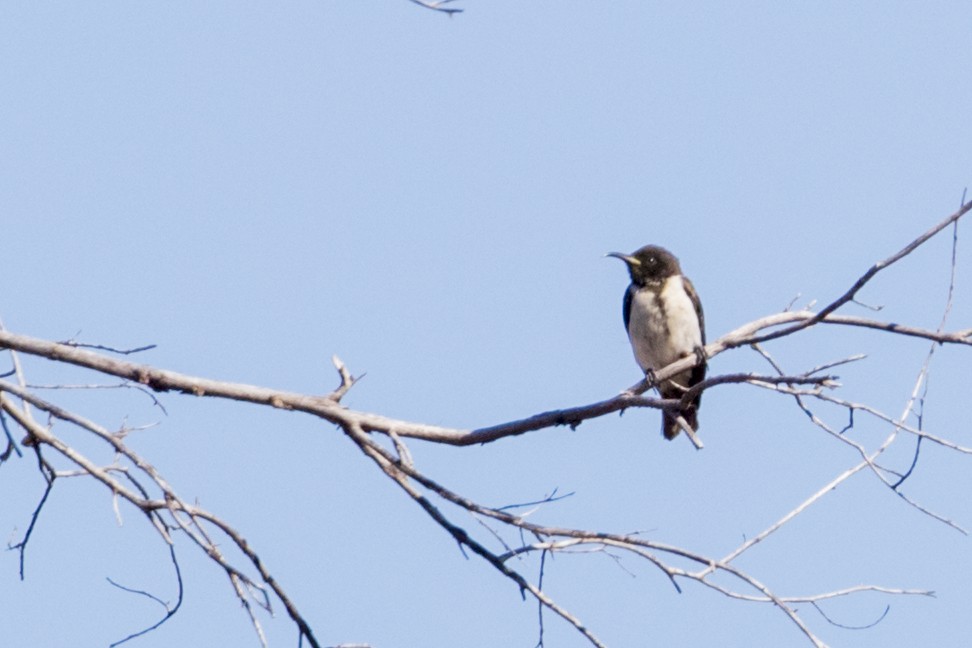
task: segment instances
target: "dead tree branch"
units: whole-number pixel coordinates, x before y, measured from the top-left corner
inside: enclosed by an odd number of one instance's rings
[[[452,15],[463,12],[465,10],[458,8],[451,8],[446,6],[455,0],[409,0],[412,2],[428,9],[444,13],[451,17]]]
[[[745,324],[705,346],[707,359],[747,345],[758,352],[776,373],[739,372],[712,376],[677,399],[666,400],[644,395],[649,386],[643,380],[616,394],[588,404],[551,410],[474,429],[453,428],[401,420],[345,407],[340,401],[358,381],[336,356],[333,360],[340,381],[328,395],[305,394],[184,374],[103,354],[97,351],[127,354],[150,347],[119,351],[106,346],[51,341],[0,330],[0,348],[10,351],[16,380],[0,379],[0,418],[7,441],[0,464],[22,454],[19,446],[32,448],[47,486],[21,541],[12,546],[20,552],[22,578],[25,550],[50,493],[61,476],[87,476],[105,486],[115,502],[126,502],[144,515],[171,553],[179,591],[178,603],[154,626],[127,636],[121,643],[152,630],[172,616],[182,603],[182,579],[175,552],[177,539],[184,539],[224,570],[262,645],[267,645],[259,617],[260,610],[271,611],[273,602],[281,603],[309,646],[320,648],[310,623],[242,534],[222,518],[182,499],[152,464],[125,444],[128,427],[117,433],[37,395],[24,376],[18,353],[40,357],[123,379],[124,384],[147,392],[173,392],[253,403],[312,415],[339,427],[352,443],[465,552],[476,555],[539,605],[542,643],[544,609],[558,616],[594,646],[605,646],[601,639],[571,611],[553,599],[542,583],[546,557],[558,553],[598,552],[644,560],[680,590],[682,582],[691,581],[735,599],[772,605],[814,646],[825,645],[796,610],[795,603],[812,604],[865,592],[933,596],[931,591],[861,584],[802,596],[785,596],[738,566],[738,560],[858,473],[873,474],[888,490],[916,510],[963,532],[957,523],[920,505],[901,489],[918,464],[917,446],[909,467],[893,469],[884,464],[886,451],[902,436],[968,455],[972,449],[925,429],[922,416],[932,359],[937,347],[972,347],[972,329],[947,331],[946,325],[953,301],[957,260],[957,222],[972,206],[966,202],[960,210],[869,269],[841,295],[819,310],[783,311]],[[854,462],[764,529],[718,559],[634,533],[616,533],[533,523],[517,511],[525,506],[547,506],[560,499],[552,495],[527,505],[485,506],[444,485],[417,467],[405,441],[414,440],[467,447],[561,426],[577,428],[582,422],[631,408],[653,408],[677,412],[702,391],[733,385],[750,385],[790,397],[811,423],[854,453]],[[925,340],[930,346],[899,417],[885,414],[873,406],[834,394],[841,386],[836,376],[822,373],[864,357],[858,354],[795,372],[785,370],[764,347],[766,342],[784,340],[812,327],[823,325],[865,328],[879,333]],[[951,224],[953,228],[950,285],[940,324],[935,330],[838,313],[842,306],[855,303],[858,292],[884,269],[900,261]],[[81,430],[103,444],[117,459],[104,466],[65,441],[56,429],[62,424]],[[889,431],[875,448],[854,437],[854,413],[871,417]],[[839,431],[814,410],[820,403],[846,412],[849,423]],[[700,361],[693,354],[654,373],[660,382]],[[540,576],[534,583],[515,562],[539,553],[541,564]],[[467,527],[450,517],[451,506],[467,512],[486,530]],[[70,464],[69,470],[55,470],[46,455],[51,454]],[[432,9],[455,13],[441,2],[412,1]],[[33,410],[46,414],[48,425],[36,422]],[[26,435],[19,444],[12,430],[14,425]],[[122,588],[157,599],[145,591]]]

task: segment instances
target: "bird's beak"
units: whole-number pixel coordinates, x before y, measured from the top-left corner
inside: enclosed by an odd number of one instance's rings
[[[616,252],[612,252],[605,254],[605,257],[612,257],[620,259],[625,262],[629,266],[640,266],[641,264],[640,260],[632,256]]]

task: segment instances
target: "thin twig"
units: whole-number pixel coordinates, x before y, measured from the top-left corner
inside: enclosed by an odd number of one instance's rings
[[[169,545],[170,558],[175,572],[178,590],[176,603],[171,607],[165,602],[150,593],[144,591],[126,587],[108,578],[109,583],[122,590],[144,596],[160,604],[165,611],[164,616],[157,622],[145,628],[111,644],[109,648],[114,648],[128,641],[144,635],[155,630],[174,616],[182,605],[184,594],[184,589],[180,567],[175,552],[174,545]]]
[[[450,8],[443,6],[453,1],[454,0],[409,0],[412,2],[426,8],[451,15],[465,11],[459,8]]]
[[[819,311],[817,315],[810,319],[780,330],[757,337],[749,342],[763,342],[786,336],[825,320],[832,313],[845,304],[854,299],[857,293],[876,275],[881,271],[903,259],[942,230],[954,223],[972,209],[972,201],[962,205],[957,212],[946,218],[906,245],[896,253],[875,264],[860,276],[846,292]]]

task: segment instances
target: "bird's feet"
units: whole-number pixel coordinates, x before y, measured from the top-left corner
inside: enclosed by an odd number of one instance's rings
[[[657,387],[658,383],[656,375],[653,369],[654,368],[650,368],[645,371],[645,381],[647,385],[649,390]]]
[[[703,346],[696,346],[693,350],[697,360],[698,366],[705,366],[707,362],[707,357]]]

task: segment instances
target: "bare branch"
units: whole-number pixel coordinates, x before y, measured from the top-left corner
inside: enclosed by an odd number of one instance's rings
[[[471,537],[466,530],[452,523],[423,495],[408,481],[407,476],[417,477],[421,476],[414,470],[395,463],[385,450],[370,440],[361,427],[351,422],[344,430],[367,456],[368,456],[419,505],[431,518],[451,535],[460,546],[465,546],[483,558],[501,573],[519,586],[521,592],[528,591],[543,605],[560,616],[573,626],[593,645],[599,648],[604,648],[604,644],[573,615],[553,601],[537,587],[528,582],[522,575],[506,566],[505,562]],[[483,513],[488,510],[471,502],[468,509]]]
[[[968,202],[958,211],[861,275],[845,293],[820,310],[787,310],[747,323],[705,347],[705,357],[711,359],[725,351],[749,345],[771,365],[776,375],[742,372],[712,376],[673,400],[643,396],[650,386],[643,380],[616,395],[584,405],[546,411],[524,418],[470,430],[400,420],[344,407],[340,402],[357,380],[338,357],[332,358],[341,383],[327,395],[310,395],[187,375],[104,355],[95,351],[131,354],[151,347],[119,351],[105,346],[43,340],[0,330],[0,349],[10,349],[17,381],[0,380],[0,417],[8,442],[0,463],[19,451],[7,418],[28,434],[23,444],[32,447],[47,485],[18,549],[23,577],[24,550],[55,481],[60,476],[91,477],[109,490],[118,517],[126,501],[145,515],[169,547],[179,586],[179,598],[173,609],[150,593],[114,584],[123,590],[148,597],[165,607],[166,614],[158,623],[118,642],[122,643],[160,626],[178,609],[184,595],[173,543],[183,536],[223,570],[263,646],[267,643],[259,617],[261,609],[272,613],[272,602],[280,601],[299,630],[299,642],[320,648],[310,625],[241,533],[213,513],[184,501],[149,462],[124,444],[130,426],[113,431],[36,396],[26,382],[17,354],[25,353],[119,377],[127,382],[116,386],[236,400],[307,413],[333,423],[437,525],[455,541],[463,555],[479,557],[538,603],[539,647],[544,643],[544,609],[558,615],[595,647],[605,644],[570,611],[555,601],[543,587],[547,558],[557,554],[605,553],[620,565],[621,557],[640,559],[655,567],[681,592],[679,581],[691,580],[731,598],[774,605],[814,646],[823,646],[794,606],[809,603],[834,625],[817,603],[866,591],[894,595],[934,595],[923,590],[861,585],[803,596],[784,596],[738,566],[739,559],[859,472],[873,474],[893,493],[918,511],[962,531],[956,523],[923,507],[902,492],[902,486],[917,467],[923,440],[969,455],[972,450],[923,428],[931,360],[939,345],[972,346],[972,329],[945,331],[953,301],[957,254],[957,222],[972,206]],[[527,520],[535,508],[564,498],[554,492],[539,501],[496,507],[485,506],[447,487],[419,470],[405,441],[415,439],[458,446],[481,444],[559,426],[578,427],[583,421],[632,408],[657,408],[677,415],[702,391],[732,384],[745,384],[790,396],[813,424],[856,454],[855,462],[774,522],[718,559],[634,533],[615,533],[539,524]],[[822,373],[865,357],[859,353],[798,373],[786,372],[760,343],[782,339],[818,324],[857,327],[894,335],[923,339],[931,343],[901,415],[894,418],[867,404],[836,396],[837,376]],[[951,223],[953,230],[950,284],[941,323],[935,330],[835,313],[843,304],[860,303],[856,294],[882,270],[902,259]],[[94,461],[64,441],[59,434],[63,424],[86,431],[115,454],[110,466]],[[917,438],[910,467],[893,469],[879,462],[903,432]],[[888,425],[887,434],[876,448],[861,443],[853,422],[857,412]],[[848,424],[838,431],[810,407],[819,403],[843,408]],[[665,380],[701,361],[693,354],[655,372],[655,380]],[[486,530],[471,526],[483,541],[447,515],[449,505],[464,510]],[[540,568],[535,583],[518,570],[539,553]],[[411,0],[427,8],[448,13],[461,11],[443,7],[452,0]],[[44,454],[70,461],[69,469],[55,471]],[[682,416],[677,417],[697,449],[703,445]],[[49,415],[46,427],[33,420],[31,408]],[[375,438],[375,433],[389,437],[390,443]]]
[[[144,596],[160,604],[165,611],[164,616],[157,622],[116,642],[112,643],[109,648],[114,648],[128,641],[144,635],[155,630],[174,616],[180,608],[183,602],[184,592],[181,570],[175,552],[175,548],[170,544],[168,548],[177,582],[178,590],[176,604],[172,606],[153,595],[147,592],[123,586],[109,578],[106,580],[114,586],[124,591]]]
[[[451,16],[454,14],[463,12],[463,9],[455,8],[449,8],[444,6],[454,1],[452,0],[410,0],[411,2],[432,10],[445,13]]]
[[[168,511],[174,524],[214,561],[224,569],[262,644],[266,643],[263,631],[250,603],[252,591],[262,592],[262,587],[225,559],[215,543],[201,525],[200,521],[208,522],[216,527],[231,539],[235,547],[245,555],[259,572],[262,580],[269,586],[283,603],[292,619],[313,648],[320,647],[309,624],[299,612],[284,590],[269,573],[258,556],[239,533],[216,516],[198,507],[187,504],[179,497],[153,466],[125,446],[119,435],[113,434],[94,423],[45,401],[11,383],[0,381],[0,407],[22,426],[40,446],[51,447],[109,488],[112,493],[123,498],[149,516],[155,526],[167,543],[172,541],[165,524],[158,515],[158,511]],[[153,499],[127,472],[121,473],[135,485],[135,491],[111,475],[117,468],[102,468],[55,436],[47,429],[26,418],[10,401],[4,392],[10,393],[57,418],[81,427],[110,445],[117,453],[133,463],[162,493],[162,499]],[[269,599],[262,593],[258,604],[269,611]]]
[[[60,343],[72,347],[99,350],[122,355],[130,355],[158,348],[156,344],[150,344],[128,349],[120,349],[109,346],[97,344],[80,343],[73,339],[61,341]]]
[[[852,286],[842,295],[822,309],[815,317],[787,328],[764,335],[750,342],[763,342],[785,336],[824,320],[832,313],[845,304],[854,299],[859,291],[876,275],[882,270],[894,264],[911,253],[948,226],[954,224],[972,208],[972,202],[967,202],[961,206],[959,210],[913,240],[896,253],[875,264],[856,280]]]

